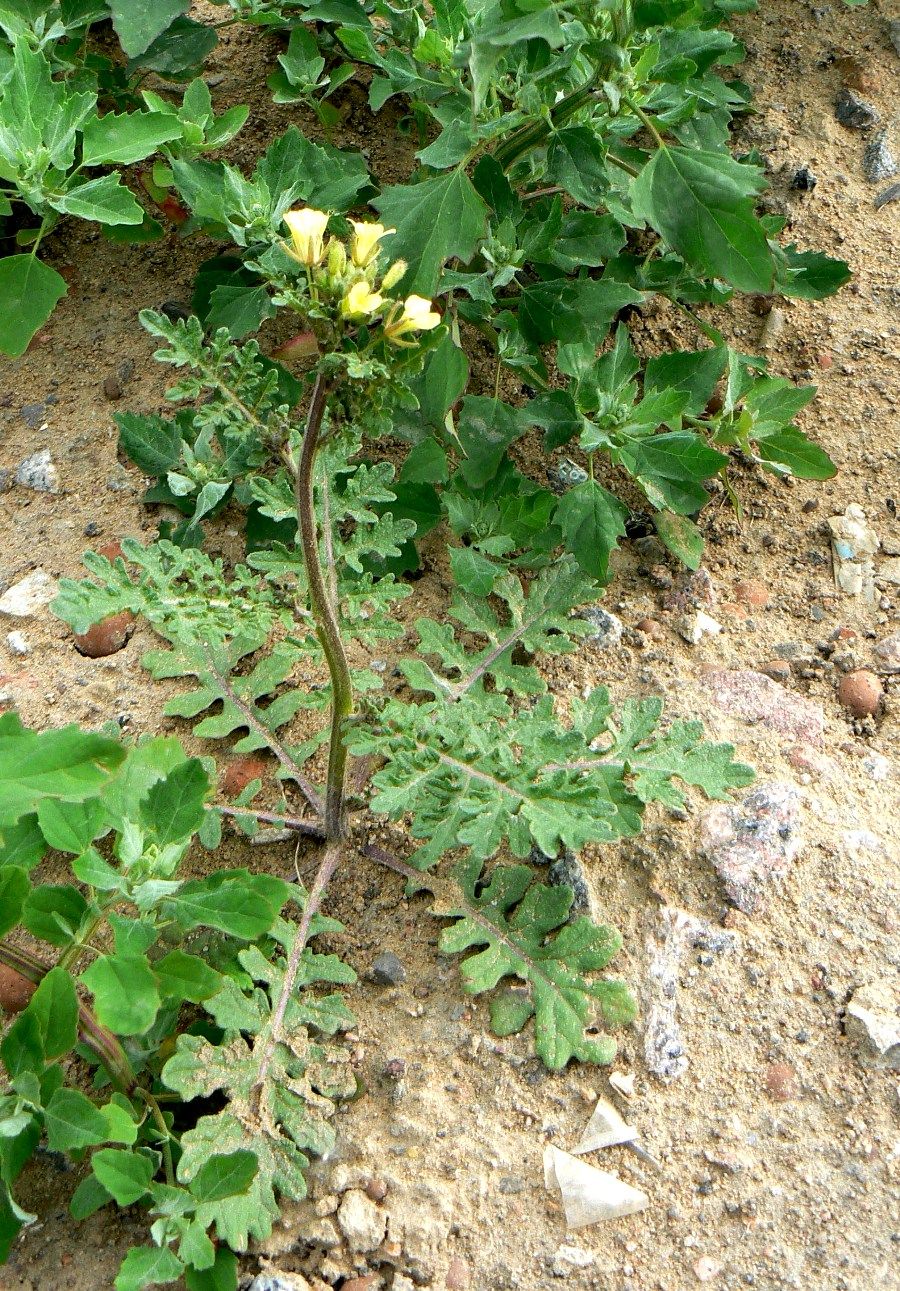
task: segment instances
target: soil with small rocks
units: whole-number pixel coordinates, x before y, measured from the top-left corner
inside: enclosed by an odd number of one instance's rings
[[[759,149],[772,183],[763,205],[787,219],[786,239],[848,259],[855,279],[836,299],[779,303],[774,323],[743,301],[718,323],[749,353],[777,332],[771,370],[820,389],[800,421],[841,468],[826,484],[781,482],[748,467],[735,470],[742,520],[720,494],[701,518],[707,545],[702,575],[680,574],[651,537],[624,543],[597,627],[603,637],[551,662],[545,673],[561,704],[602,681],[618,700],[663,693],[671,717],[696,718],[790,797],[792,838],[756,798],[757,829],[743,828],[751,789],[738,793],[730,823],[760,900],[743,901],[711,839],[710,804],[693,792],[686,810],[649,812],[644,835],[579,858],[592,906],[625,935],[616,970],[641,996],[643,1021],[624,1033],[612,1071],[577,1067],[550,1076],[533,1056],[528,1037],[492,1038],[486,1004],[461,994],[456,964],[436,950],[440,925],[400,881],[364,865],[338,874],[325,907],[348,927],[335,944],[360,974],[350,1048],[364,1095],[338,1115],[336,1154],[312,1167],[308,1200],[287,1204],[271,1238],[241,1260],[243,1286],[277,1289],[613,1288],[619,1291],[680,1291],[692,1287],[859,1291],[900,1287],[900,1106],[893,1062],[900,936],[897,841],[900,836],[900,588],[889,563],[900,555],[898,208],[865,173],[876,129],[886,130],[878,151],[897,154],[899,53],[886,0],[859,9],[794,0],[763,0],[760,15],[737,20],[750,56],[739,74],[755,89],[755,110],[738,124],[736,150]],[[140,501],[146,481],[117,455],[113,410],[162,410],[166,378],[135,318],[138,308],[188,305],[194,269],[217,248],[205,238],[117,248],[73,220],[47,239],[47,255],[65,273],[71,292],[25,356],[0,366],[0,513],[6,538],[0,557],[0,597],[40,569],[48,581],[79,574],[81,552],[129,537],[150,540],[158,520]],[[38,726],[115,721],[128,733],[175,731],[193,748],[185,724],[161,716],[171,688],[150,682],[139,661],[155,640],[145,624],[128,625],[114,651],[80,652],[67,629],[39,602],[27,616],[0,615],[0,703]],[[38,1215],[0,1271],[1,1291],[98,1291],[111,1286],[123,1253],[146,1235],[139,1212],[99,1213],[76,1226],[65,1210],[82,1170],[40,1151],[19,1184],[20,1202]],[[618,1145],[585,1158],[649,1194],[649,1209],[622,1219],[567,1233],[559,1199],[543,1187],[544,1147],[572,1149],[601,1094],[618,1102],[647,1156]],[[319,138],[317,124],[272,104],[263,80],[279,48],[277,37],[230,26],[212,60],[218,106],[250,101],[252,117],[230,152],[245,166],[294,119]],[[856,502],[879,538],[872,600],[836,589],[828,521]],[[333,142],[363,149],[381,178],[408,173],[409,158],[384,116],[373,127],[362,88],[351,83],[335,96],[343,117]],[[700,341],[675,312],[654,306],[633,317],[634,342],[643,354]],[[257,847],[229,835],[222,861],[291,874],[295,844]],[[415,584],[414,613],[438,613],[445,600],[439,544],[425,542],[425,573]],[[256,775],[223,745],[216,756],[231,785]],[[536,448],[523,450],[523,464],[544,480],[549,467]],[[851,678],[870,672],[874,682],[858,702]],[[655,1076],[654,1036],[672,1050]],[[226,523],[212,545],[236,555]],[[301,849],[296,862],[308,881],[316,859]],[[721,630],[694,632],[700,612]],[[850,108],[845,89],[878,116]]]

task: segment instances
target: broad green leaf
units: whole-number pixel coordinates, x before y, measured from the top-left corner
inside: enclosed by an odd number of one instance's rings
[[[77,1039],[78,1002],[73,981],[67,971],[60,967],[55,967],[48,972],[39,984],[25,1012],[36,1019],[40,1032],[44,1054],[48,1060],[60,1057],[73,1048]]]
[[[81,980],[93,994],[95,1012],[100,1023],[120,1035],[139,1035],[152,1027],[160,1006],[160,998],[156,980],[145,958],[141,956],[102,955],[95,959],[81,975]]]
[[[146,68],[167,76],[180,77],[199,70],[205,59],[215,47],[218,41],[217,33],[212,27],[185,17],[176,17],[172,23],[154,40],[145,51],[134,59],[129,69]]]
[[[652,504],[659,509],[668,509],[682,515],[695,513],[707,503],[709,496],[703,486],[703,481],[716,475],[728,461],[727,457],[713,449],[699,436],[686,430],[654,435],[630,443],[620,455],[632,473],[637,476]]]
[[[90,1174],[79,1184],[72,1196],[69,1206],[70,1213],[75,1220],[83,1220],[113,1200],[111,1195],[94,1175]]]
[[[101,1111],[79,1090],[62,1088],[55,1092],[45,1110],[45,1124],[49,1147],[53,1150],[64,1152],[83,1149],[109,1140],[107,1121]]]
[[[719,380],[724,374],[728,352],[721,345],[696,352],[676,351],[655,356],[649,360],[645,368],[644,381],[645,394],[653,390],[664,391],[673,389],[687,393],[689,401],[684,409],[688,414],[698,416],[704,412]]]
[[[102,803],[96,799],[89,799],[79,802],[62,801],[51,798],[45,798],[39,802],[37,811],[39,826],[48,845],[56,850],[77,855],[85,851],[104,828],[106,814]]]
[[[459,469],[463,477],[471,487],[480,487],[494,477],[508,446],[524,433],[526,423],[518,410],[498,399],[469,395],[463,401],[460,412],[457,433],[465,458]]]
[[[46,855],[47,847],[37,821],[36,814],[29,814],[14,824],[6,825],[0,832],[0,868],[9,865],[15,865],[26,871],[30,871]]]
[[[130,1248],[114,1281],[115,1291],[141,1291],[146,1287],[173,1283],[181,1277],[184,1267],[182,1261],[167,1247],[144,1247]]]
[[[368,170],[361,154],[310,142],[292,125],[286,132],[272,143],[255,168],[254,179],[264,183],[272,200],[273,218],[278,219],[287,208],[300,202],[326,211],[344,211],[357,203],[359,191],[369,184]]]
[[[108,174],[99,178],[87,181],[50,199],[50,205],[61,212],[105,224],[119,224],[136,225],[142,223],[145,213],[129,189],[123,186],[118,174]]]
[[[237,1259],[233,1252],[226,1247],[220,1246],[216,1252],[214,1264],[211,1268],[200,1271],[193,1268],[186,1269],[184,1276],[188,1291],[237,1291]]]
[[[42,884],[31,891],[26,899],[23,911],[22,922],[33,935],[56,946],[66,946],[74,936],[89,908],[87,902],[79,890],[73,886]]]
[[[152,112],[108,113],[102,117],[94,117],[86,123],[83,134],[83,165],[130,164],[151,155],[163,143],[181,137],[183,127],[177,116],[166,113]]]
[[[212,292],[205,322],[212,331],[224,327],[233,339],[240,339],[248,334],[258,331],[263,321],[274,316],[276,310],[265,286],[241,286],[219,285]]]
[[[393,259],[404,259],[411,267],[402,283],[408,292],[430,297],[437,287],[441,266],[454,257],[465,263],[472,258],[480,237],[486,232],[488,209],[463,170],[457,169],[412,185],[394,185],[387,188],[372,202],[386,225],[396,230],[390,242],[390,254]]]
[[[197,926],[215,927],[226,933],[249,940],[260,936],[270,930],[282,905],[294,895],[290,885],[280,880],[262,875],[251,875],[245,870],[219,872],[204,879],[184,883],[179,891],[164,902],[163,910],[185,931]]]
[[[665,146],[658,149],[632,186],[632,202],[635,215],[645,220],[700,274],[720,277],[743,291],[768,293],[773,288],[775,267],[764,229],[754,213],[753,200],[762,189],[762,176],[757,168],[737,162],[726,153]]]
[[[757,452],[764,463],[783,470],[801,479],[824,480],[832,478],[837,472],[837,468],[825,451],[811,441],[798,428],[789,426],[784,430],[760,439],[757,444]]]
[[[108,0],[113,24],[123,50],[129,58],[135,58],[144,53],[153,42],[172,25],[175,19],[187,12],[191,0],[154,0],[149,4],[144,0]]]
[[[26,898],[31,888],[27,873],[23,868],[12,864],[4,864],[0,869],[0,936],[3,936],[18,924]]]
[[[0,298],[4,302],[0,313],[0,352],[12,357],[17,357],[23,354],[35,333],[46,323],[58,301],[67,293],[67,285],[61,275],[32,255],[19,254],[0,258]]]
[[[555,519],[562,529],[567,550],[575,556],[582,568],[601,582],[607,581],[610,554],[625,533],[626,508],[615,496],[594,481],[589,479],[569,490],[559,499]]]
[[[209,779],[201,761],[193,757],[175,767],[166,777],[157,781],[150,789],[146,799],[141,804],[139,820],[160,845],[187,840],[202,824],[205,812],[204,802],[209,790]]]
[[[146,1195],[157,1168],[155,1154],[139,1153],[117,1148],[104,1148],[94,1153],[91,1159],[93,1171],[99,1181],[121,1207],[131,1205]]]
[[[669,550],[690,569],[695,570],[699,568],[704,548],[703,537],[696,525],[688,518],[665,510],[654,515],[654,525],[660,539]]]
[[[173,420],[150,414],[116,413],[115,420],[119,429],[119,447],[146,475],[161,476],[179,461],[183,440],[178,424]]]
[[[152,964],[163,1000],[200,1002],[214,995],[222,987],[222,976],[198,957],[176,948]]]
[[[8,1184],[5,1180],[0,1180],[0,1263],[4,1263],[8,1258],[14,1242],[23,1227],[36,1221],[37,1216],[22,1209],[13,1198]]]

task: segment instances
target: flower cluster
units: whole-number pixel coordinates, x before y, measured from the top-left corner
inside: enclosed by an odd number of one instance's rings
[[[309,207],[285,212],[284,219],[290,233],[290,240],[281,244],[288,255],[307,270],[311,282],[326,288],[336,300],[339,318],[352,323],[370,323],[381,317],[384,337],[393,345],[406,346],[415,343],[405,339],[410,333],[432,330],[440,324],[441,318],[427,298],[411,294],[401,302],[386,295],[404,276],[408,265],[402,260],[395,261],[378,280],[378,264],[382,240],[395,232],[379,223],[350,221],[353,230],[348,247],[337,237],[325,241],[329,214]]]

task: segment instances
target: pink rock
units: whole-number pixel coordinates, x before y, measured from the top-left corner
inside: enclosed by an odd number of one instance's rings
[[[796,770],[807,773],[816,778],[831,779],[835,774],[838,768],[833,760],[809,745],[800,743],[792,747],[787,754],[787,760]]]
[[[445,1285],[448,1291],[467,1291],[470,1285],[470,1271],[468,1263],[460,1257],[455,1256],[451,1261],[446,1274]]]
[[[741,804],[716,804],[701,816],[699,831],[700,850],[711,862],[722,880],[728,899],[745,914],[753,914],[762,905],[766,887],[772,880],[784,877],[803,845],[798,832],[800,810],[800,792],[793,784],[777,781],[763,784],[748,793]]]
[[[824,712],[819,705],[786,689],[762,673],[747,669],[708,669],[701,678],[700,684],[710,693],[713,703],[723,711],[746,722],[758,723],[780,734],[805,743],[821,747],[824,734]]]

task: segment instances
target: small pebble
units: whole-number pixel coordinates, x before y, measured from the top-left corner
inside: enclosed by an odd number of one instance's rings
[[[584,639],[596,648],[602,650],[612,650],[621,645],[624,629],[624,625],[618,617],[599,606],[592,606],[580,611],[579,616],[590,625],[592,630]]]
[[[589,477],[588,472],[569,458],[564,458],[550,470],[549,475],[552,481],[562,488],[567,489],[585,482]]]
[[[896,200],[900,199],[900,182],[890,186],[877,195],[874,202],[875,209],[880,209],[884,206]]]
[[[752,606],[756,608],[764,608],[770,601],[770,591],[767,585],[760,580],[755,578],[750,579],[742,580],[735,584],[734,591],[735,599],[740,603]]]
[[[842,676],[838,689],[838,697],[840,702],[854,717],[859,718],[874,716],[879,712],[884,694],[883,687],[878,677],[867,669],[861,669]]]
[[[900,631],[889,637],[883,639],[877,643],[874,649],[874,654],[880,670],[890,674],[900,673]]]
[[[759,671],[773,680],[782,684],[784,684],[790,680],[791,670],[789,663],[785,660],[776,659],[768,661],[759,667]]]
[[[697,1278],[700,1282],[710,1282],[719,1277],[723,1270],[723,1264],[709,1256],[703,1256],[698,1259],[694,1265],[694,1271]]]
[[[650,618],[645,618],[636,623],[636,630],[646,636],[657,641],[661,640],[665,634],[663,627],[658,621]]]
[[[79,653],[90,658],[104,658],[117,652],[125,646],[134,629],[135,617],[130,611],[125,610],[117,614],[108,616],[82,634],[74,634],[74,644]]]
[[[372,977],[375,982],[381,985],[397,985],[403,982],[406,977],[405,967],[397,955],[391,951],[385,951],[377,955],[372,966]]]
[[[102,390],[105,398],[109,401],[116,401],[121,399],[123,392],[122,387],[117,377],[113,375],[107,375],[104,379],[102,385]]]
[[[40,609],[54,599],[58,590],[56,580],[52,579],[43,569],[37,569],[7,589],[0,598],[0,613],[16,618],[27,618],[32,616]]]
[[[816,187],[817,181],[816,175],[812,172],[808,166],[804,165],[797,169],[791,180],[790,186],[799,191],[806,192],[810,192]]]
[[[10,652],[13,656],[23,657],[29,654],[31,648],[23,633],[17,631],[13,631],[8,634],[6,638],[7,645]]]
[[[796,1073],[790,1065],[784,1062],[775,1062],[768,1067],[765,1080],[766,1088],[771,1098],[779,1102],[786,1102],[796,1098],[799,1091],[799,1085]]]
[[[445,1286],[448,1291],[467,1291],[471,1284],[470,1270],[467,1261],[456,1255],[451,1261],[445,1277]]]

